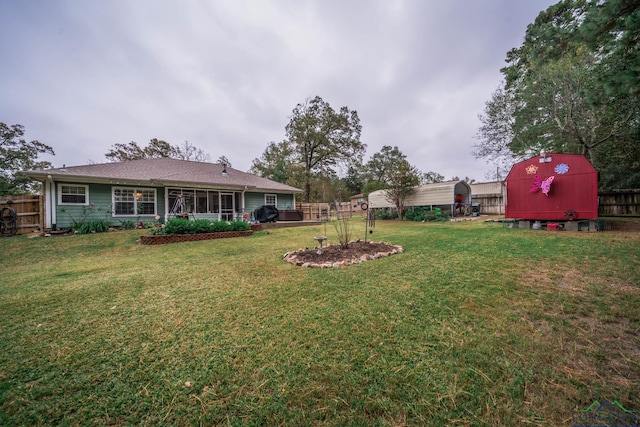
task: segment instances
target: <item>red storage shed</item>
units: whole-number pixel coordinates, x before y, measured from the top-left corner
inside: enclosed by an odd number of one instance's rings
[[[526,220],[559,221],[598,219],[598,173],[588,160],[582,155],[566,154],[543,154],[537,157],[515,164],[507,176],[505,182],[506,193],[505,208],[505,217]]]

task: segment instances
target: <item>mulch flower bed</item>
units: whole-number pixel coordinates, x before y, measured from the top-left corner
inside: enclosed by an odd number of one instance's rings
[[[371,242],[355,241],[349,243],[346,249],[339,245],[330,245],[322,248],[322,252],[319,254],[317,248],[308,249],[308,248],[286,253],[283,257],[285,261],[295,265],[304,267],[327,268],[338,268],[349,265],[361,263],[365,261],[400,253],[404,251],[403,247],[381,242]]]

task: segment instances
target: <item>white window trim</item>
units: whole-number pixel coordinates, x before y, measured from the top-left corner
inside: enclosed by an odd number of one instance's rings
[[[112,217],[154,217],[157,215],[158,205],[157,189],[153,188],[135,187],[130,187],[119,186],[111,188],[112,196]],[[115,190],[119,190],[133,190],[134,194],[134,214],[116,214]],[[154,213],[150,214],[138,214],[137,204],[137,200],[135,196],[136,193],[141,190],[148,191],[153,191],[154,195]]]
[[[271,205],[267,203],[267,197],[269,196],[273,196],[274,200],[274,202],[272,206],[276,206],[277,208],[277,194],[265,194],[264,197],[264,205]]]
[[[89,205],[89,185],[78,184],[58,183],[58,205],[65,206],[85,206]],[[62,186],[84,187],[85,191],[85,203],[63,203],[62,200],[63,193],[62,192]]]

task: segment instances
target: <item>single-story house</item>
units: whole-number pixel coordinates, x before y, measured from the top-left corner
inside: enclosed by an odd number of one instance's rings
[[[444,182],[421,185],[416,187],[414,193],[410,195],[405,199],[404,208],[421,207],[439,208],[452,214],[455,214],[456,210],[462,207],[470,206],[472,202],[472,194],[470,186],[464,181],[453,180]],[[392,208],[396,206],[386,198],[386,190],[378,190],[369,194],[368,200],[370,208],[376,209],[381,208]]]
[[[362,209],[362,205],[366,203],[366,198],[365,200],[363,193],[358,193],[360,194],[353,195],[350,197],[351,207],[352,213],[362,213],[367,209]]]
[[[114,226],[125,221],[144,222],[164,221],[173,216],[183,216],[216,220],[250,219],[254,210],[264,205],[272,205],[279,209],[295,209],[295,195],[303,190],[234,169],[226,165],[164,158],[129,161],[26,171],[27,176],[43,183],[45,229],[67,228],[79,219],[108,219]]]

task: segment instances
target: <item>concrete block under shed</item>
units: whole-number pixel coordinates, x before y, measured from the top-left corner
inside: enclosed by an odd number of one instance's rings
[[[565,224],[564,229],[567,231],[578,231],[578,222],[576,221],[566,221]]]
[[[586,220],[577,220],[573,221],[568,221],[564,223],[564,229],[568,231],[580,231],[584,232],[589,231],[597,231],[596,225],[596,221]]]

